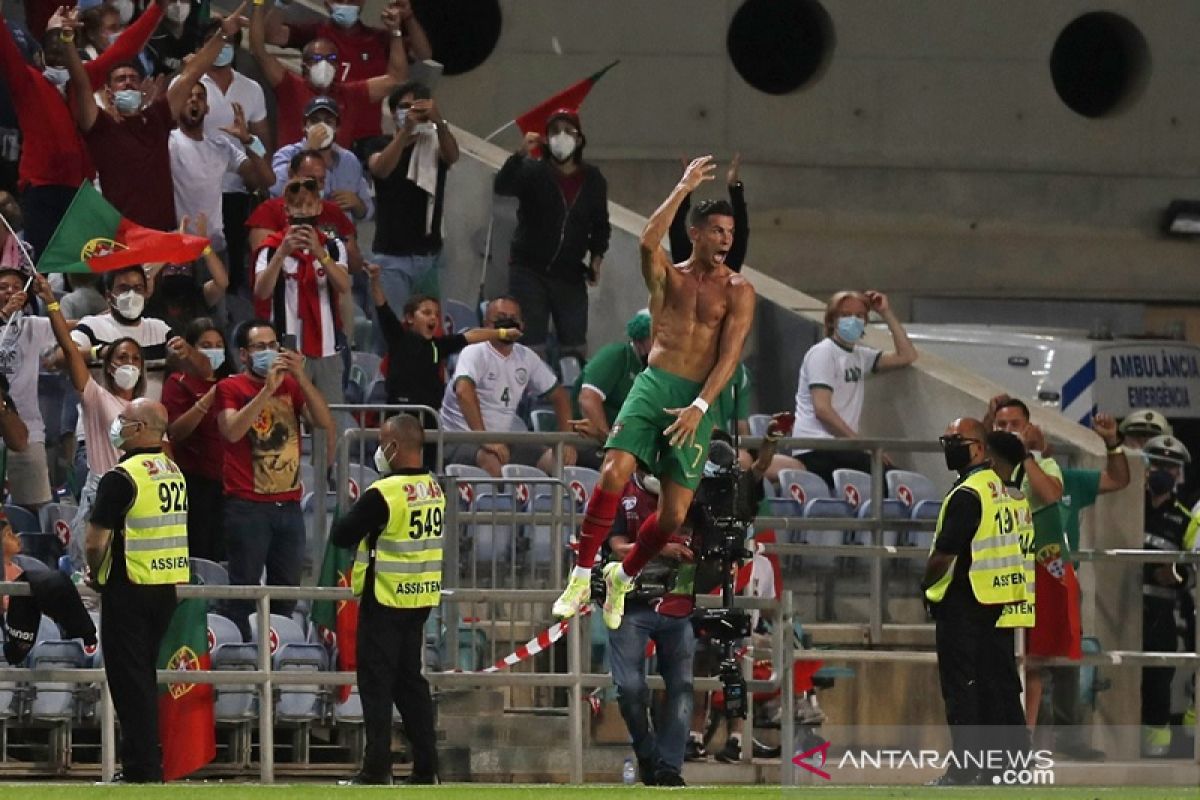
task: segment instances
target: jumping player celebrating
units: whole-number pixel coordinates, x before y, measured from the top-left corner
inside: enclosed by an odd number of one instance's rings
[[[555,617],[571,617],[590,601],[590,573],[596,556],[613,523],[621,493],[639,462],[661,481],[659,513],[647,519],[638,532],[637,541],[622,563],[611,563],[604,568],[607,595],[602,616],[610,630],[620,626],[626,593],[633,587],[633,578],[665,545],[682,524],[703,471],[714,421],[707,411],[734,374],[753,319],[755,292],[747,280],[724,264],[733,241],[733,212],[727,201],[703,201],[690,213],[688,234],[694,246],[689,260],[673,265],[660,245],[681,202],[704,182],[713,179],[716,167],[710,155],[693,160],[670,195],[649,219],[640,240],[642,274],[649,292],[653,327],[653,343],[646,370],[639,374],[612,428],[598,488],[592,493],[582,527],[576,565],[566,588],[553,607]]]

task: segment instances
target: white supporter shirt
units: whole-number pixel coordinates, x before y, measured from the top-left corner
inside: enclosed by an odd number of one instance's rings
[[[297,277],[299,262],[289,255],[285,260],[277,280],[284,282],[284,300],[285,320],[275,320],[276,325],[289,334],[294,334],[301,345],[306,341],[302,321],[299,315],[299,282]],[[336,354],[335,337],[336,331],[330,297],[333,290],[329,283],[327,271],[323,265],[315,263],[318,291],[318,303],[320,314],[321,358]],[[339,239],[331,237],[328,241],[338,247],[328,247],[330,254],[343,270],[347,269],[345,244]],[[259,250],[255,265],[255,277],[265,271],[270,260],[271,248],[263,247]],[[274,304],[274,292],[270,301]]]
[[[199,213],[207,216],[207,234],[214,250],[219,252],[225,249],[223,226],[221,176],[230,171],[235,173],[248,158],[240,145],[228,135],[221,133],[195,140],[178,128],[170,133],[169,142],[170,159],[177,221],[181,221],[186,215],[194,226]]]
[[[161,399],[165,365],[165,343],[171,336],[169,324],[160,319],[144,317],[133,325],[120,324],[110,313],[81,318],[70,336],[80,346],[90,348],[100,344],[108,344],[125,337],[134,339],[143,348],[144,370],[146,380],[144,397],[157,401]],[[93,377],[102,387],[106,386],[97,361],[92,372]]]
[[[814,387],[824,387],[832,390],[832,408],[853,430],[858,431],[865,394],[864,382],[867,376],[875,371],[881,351],[858,343],[850,351],[841,346],[831,336],[812,346],[805,356],[800,370],[796,396],[795,419],[792,436],[799,438],[837,438],[816,418],[810,390]],[[797,453],[810,452],[798,449]]]
[[[488,341],[467,346],[460,352],[453,378],[446,386],[441,412],[442,424],[446,430],[465,431],[470,429],[462,412],[454,387],[460,378],[470,379],[475,386],[485,430],[505,432],[516,429],[523,430],[516,413],[517,406],[527,392],[537,396],[546,394],[557,385],[557,377],[545,362],[531,349],[518,343],[507,356],[503,355]]]
[[[205,136],[215,136],[221,133],[221,129],[232,125],[234,118],[233,103],[241,104],[247,124],[260,122],[266,119],[267,110],[263,88],[257,82],[234,70],[232,82],[227,92],[223,92],[212,78],[206,74],[199,79],[207,92],[208,113],[204,121]],[[226,172],[221,181],[221,191],[227,193],[244,193],[248,191],[240,176],[233,172]]]
[[[54,346],[56,341],[48,319],[44,317],[22,315],[13,323],[8,335],[0,344],[0,373],[7,378],[10,389],[9,394],[15,405],[18,414],[28,429],[29,441],[36,443],[45,441],[45,427],[38,400],[38,386],[41,356],[46,350]],[[0,320],[0,331],[5,324]]]

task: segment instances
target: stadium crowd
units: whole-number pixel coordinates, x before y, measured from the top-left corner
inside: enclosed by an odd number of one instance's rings
[[[94,527],[116,530],[133,500],[105,484],[128,450],[165,446],[186,483],[186,553],[225,565],[232,584],[299,585],[304,578],[305,520],[301,509],[305,435],[324,436],[330,448],[344,423],[329,408],[342,403],[409,404],[436,408],[445,431],[507,432],[536,428],[581,433],[589,444],[559,450],[483,441],[448,449],[444,459],[498,479],[511,464],[559,475],[566,466],[601,469],[623,405],[649,361],[657,323],[646,310],[628,320],[626,340],[588,349],[588,291],[609,273],[632,266],[605,264],[610,232],[605,176],[585,159],[584,125],[576,108],[556,109],[495,175],[495,193],[519,199],[518,224],[511,246],[509,290],[480,309],[481,326],[448,331],[444,320],[438,273],[459,268],[442,259],[447,177],[460,151],[432,88],[409,78],[411,66],[432,56],[430,42],[409,0],[394,0],[370,26],[354,0],[329,4],[330,18],[316,25],[290,21],[287,7],[258,0],[222,18],[204,1],[81,0],[77,8],[26,0],[23,26],[0,20],[0,77],[22,134],[19,161],[0,197],[0,434],[4,443],[4,580],[19,580],[33,555],[84,585],[99,580],[88,543]],[[1036,576],[1036,623],[1030,620],[1026,726],[1037,726],[1044,681],[1050,680],[1060,750],[1080,758],[1103,757],[1079,738],[1078,668],[1040,666],[1036,658],[1080,657],[1079,591],[1069,553],[1080,546],[1079,510],[1130,482],[1125,447],[1140,435],[1149,460],[1147,547],[1194,547],[1196,523],[1173,489],[1188,454],[1163,420],[1094,418],[1110,457],[1102,472],[1062,469],[1022,401],[1002,395],[949,437],[1012,468],[1003,478],[1030,504],[1031,529],[1022,546]],[[754,476],[754,491],[804,501],[804,471],[841,493],[835,470],[871,471],[868,453],[806,448],[776,454],[778,438],[858,438],[868,376],[912,365],[918,355],[882,292],[843,291],[828,301],[822,339],[804,356],[790,413],[751,415],[752,377],[741,363],[706,413],[719,431],[767,437],[762,448],[736,453],[728,435],[714,438]],[[692,696],[694,572],[690,516],[653,561],[657,595],[646,578],[611,641],[612,671],[644,781],[678,786],[683,758],[704,758],[703,705]],[[154,230],[200,236],[208,241],[199,258],[185,263],[140,263],[96,274],[81,263],[53,263],[52,241],[83,184],[91,182],[120,219]],[[751,227],[736,157],[725,175],[730,201],[683,201],[673,213],[669,239],[674,263],[689,260],[696,230],[714,217],[732,219],[732,237],[720,260],[736,274],[746,259]],[[656,511],[659,481],[643,468],[612,499],[604,553],[626,559]],[[1147,649],[1174,650],[1174,603],[1190,576],[1176,569],[1146,566]],[[1147,669],[1142,692],[1148,754],[1169,750],[1169,673]],[[647,638],[655,639],[668,685],[669,721],[652,734],[642,665]],[[752,558],[740,583],[767,594],[780,578],[776,561]],[[953,574],[967,570],[970,539],[941,533],[931,550],[960,557]],[[872,313],[885,323],[895,348],[885,353],[862,342]],[[242,600],[225,609],[248,642],[252,603]],[[732,725],[720,760],[740,759],[741,726]],[[243,36],[262,82],[241,72]],[[397,456],[375,458],[381,475],[400,470]],[[299,74],[276,55],[279,47],[299,53]],[[375,222],[372,241],[359,240],[359,225]],[[405,453],[433,454],[409,436]],[[295,603],[280,602],[272,610],[289,616]]]

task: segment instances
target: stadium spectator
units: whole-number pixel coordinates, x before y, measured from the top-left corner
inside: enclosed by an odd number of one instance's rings
[[[220,54],[199,82],[207,89],[208,112],[204,120],[205,136],[215,136],[235,123],[235,104],[240,105],[249,133],[258,138],[268,153],[274,150],[263,89],[258,82],[249,78],[234,68],[234,57],[241,44],[242,33],[239,29],[231,41],[223,44]],[[247,285],[246,266],[249,253],[245,223],[251,211],[251,190],[236,172],[226,172],[222,178],[222,211],[230,284],[235,290]],[[209,20],[203,29],[203,42],[221,33],[220,20]]]
[[[175,210],[178,222],[188,219],[196,220],[201,214],[207,218],[206,232],[212,248],[223,262],[227,261],[224,227],[222,180],[227,173],[236,174],[250,190],[268,189],[274,180],[263,143],[250,132],[240,104],[233,103],[234,121],[215,135],[207,133],[205,120],[209,112],[207,103],[208,89],[197,82],[191,88],[178,119],[178,128],[170,133],[169,148]]]
[[[602,447],[609,435],[611,426],[631,388],[636,377],[646,366],[652,339],[652,320],[648,309],[642,309],[627,321],[626,330],[628,341],[611,343],[600,348],[584,366],[571,391],[574,416],[572,422],[572,429],[595,441],[597,445],[581,448],[578,454],[578,464],[597,470],[603,459]]]
[[[145,52],[150,65],[149,74],[156,76],[177,73],[202,43],[202,18],[208,15],[208,0],[193,3],[188,0],[162,0],[165,10],[164,17],[151,37]]]
[[[189,501],[188,538],[189,554],[216,561],[225,561],[225,543],[222,535],[223,517],[223,496],[222,473],[225,445],[218,428],[215,405],[217,382],[233,374],[224,336],[211,318],[199,318],[189,324],[184,334],[185,340],[206,358],[211,367],[207,374],[201,375],[176,370],[164,383],[162,398],[169,419],[168,432],[175,458],[187,482]]]
[[[350,271],[357,272],[362,269],[362,258],[354,225],[335,201],[322,199],[315,225],[327,236],[335,237],[345,243]],[[284,197],[275,197],[260,204],[247,219],[248,241],[252,253],[256,252],[268,236],[288,227],[289,222]],[[289,178],[301,180],[311,178],[317,182],[319,192],[323,195],[327,172],[324,159],[318,152],[304,151],[292,157],[289,167]]]
[[[341,79],[348,81],[367,79],[387,70],[391,38],[396,35],[396,31],[365,26],[361,21],[362,0],[352,0],[346,3],[324,3],[330,12],[330,19],[315,23],[286,21],[281,6],[274,5],[266,16],[266,38],[268,43],[282,47],[300,49],[313,40],[321,37],[332,42],[343,62]],[[413,11],[410,0],[394,0],[388,5],[399,13],[399,33],[404,37],[407,56],[411,61],[423,61],[433,57],[432,48],[423,28]]]
[[[112,425],[133,400],[146,395],[147,381],[143,349],[136,339],[122,335],[99,347],[100,380],[93,379],[82,353],[75,343],[48,282],[40,275],[34,275],[35,294],[45,303],[54,334],[63,356],[65,370],[80,398],[83,441],[79,450],[86,457],[88,475],[81,492],[78,511],[72,524],[68,552],[74,569],[82,570],[86,562],[84,553],[85,527],[100,479],[118,463],[119,453],[109,436]]]
[[[177,80],[170,85],[163,96],[156,99],[143,109],[146,86],[142,81],[141,66],[132,62],[117,65],[109,72],[107,87],[117,114],[112,115],[98,107],[91,91],[89,78],[73,48],[65,48],[75,102],[72,110],[99,174],[104,195],[123,215],[140,224],[161,230],[174,230],[176,223],[168,141],[175,118],[179,116],[194,86],[220,53],[223,43],[230,40],[239,28],[236,14],[222,21],[221,35],[212,38],[190,59]],[[66,26],[76,25],[68,14]]]
[[[0,270],[9,269],[23,271],[33,256],[26,248],[27,246],[21,239],[24,223],[22,211],[15,198],[8,191],[0,191],[0,217],[4,217],[0,227]]]
[[[114,7],[106,4],[99,4],[89,8],[80,10],[79,19],[81,30],[79,45],[81,57],[89,61],[95,60],[116,43],[123,32],[123,28],[119,14]],[[53,15],[47,25],[47,32],[55,29]]]
[[[337,238],[326,235],[317,225],[321,204],[320,186],[315,179],[294,177],[289,181],[283,199],[290,224],[266,238],[255,251],[253,292],[256,316],[271,320],[278,330],[296,337],[299,353],[303,355],[302,370],[310,377],[326,400],[335,403],[342,402],[344,362],[338,351],[339,298],[349,297],[350,289],[346,248]]]
[[[292,159],[303,152],[319,153],[325,163],[326,173],[323,194],[333,201],[354,221],[365,221],[374,218],[375,205],[360,162],[350,151],[335,143],[336,135],[342,111],[337,103],[332,97],[322,96],[310,100],[304,110],[304,136],[298,141],[282,146],[272,157],[271,195],[277,197],[282,194],[289,178]]]
[[[45,427],[39,402],[38,391],[42,354],[56,345],[54,335],[48,319],[28,313],[29,297],[24,288],[27,280],[26,273],[7,267],[0,267],[0,333],[0,376],[5,379],[4,402],[0,407],[0,431],[10,416],[22,421],[27,433],[25,447],[16,447],[4,437],[8,448],[6,467],[9,501],[34,511],[51,500],[48,463],[45,444]]]
[[[1169,436],[1173,435],[1172,427],[1165,417],[1157,411],[1149,410],[1142,410],[1128,414],[1120,423],[1118,431],[1127,447],[1140,451],[1148,440],[1155,437],[1165,435]]]
[[[588,314],[587,285],[597,285],[603,258],[609,246],[610,228],[607,207],[607,183],[598,168],[582,160],[586,142],[577,112],[561,108],[547,118],[544,138],[535,132],[526,133],[522,148],[508,158],[494,178],[495,194],[519,198],[517,227],[511,242],[509,291],[525,311],[527,321],[526,340],[531,348],[543,352],[552,318],[561,355],[585,356]],[[536,158],[533,151],[545,144],[549,151],[549,159]]]
[[[494,431],[505,432],[526,430],[526,426],[517,415],[517,407],[525,396],[548,398],[554,408],[560,430],[569,430],[569,397],[549,367],[529,347],[506,340],[481,342],[465,347],[459,355],[452,382],[445,389],[441,410],[443,429],[450,431]],[[555,474],[553,449],[534,446],[488,443],[483,445],[461,444],[447,450],[445,462],[477,465],[495,477],[501,477],[501,466],[510,463],[535,464],[548,474]],[[484,323],[488,328],[524,330],[519,302],[509,297],[499,297],[488,303]],[[571,446],[563,445],[564,465],[574,465],[576,454]]]
[[[387,348],[388,366],[386,376],[387,404],[425,405],[440,410],[445,390],[445,381],[442,374],[449,357],[470,345],[486,342],[500,343],[518,341],[521,335],[520,329],[483,327],[443,336],[436,335],[441,319],[440,305],[436,298],[420,295],[410,297],[403,309],[403,321],[396,316],[385,294],[380,264],[366,264],[366,272],[369,277],[373,303],[381,326],[381,333]]]
[[[0,79],[7,85],[13,103],[22,110],[18,117],[22,140],[19,168],[19,184],[25,223],[25,238],[38,255],[42,252],[82,182],[95,177],[95,170],[64,94],[68,76],[65,57],[67,49],[74,50],[75,28],[64,28],[61,17],[43,37],[44,49],[41,55],[33,54],[34,63],[27,63],[13,41],[7,20],[0,16]],[[117,43],[98,58],[83,65],[92,88],[98,88],[114,65],[134,59],[163,13],[160,6],[153,4]]]
[[[396,126],[395,135],[368,143],[370,154],[367,164],[375,182],[379,218],[372,247],[373,256],[383,269],[382,280],[384,292],[392,308],[403,308],[413,292],[433,292],[437,274],[432,274],[442,250],[446,176],[449,169],[459,159],[459,147],[428,87],[416,82],[406,82],[389,94],[388,104]]]
[[[726,174],[730,205],[733,210],[734,227],[732,244],[724,262],[733,272],[740,272],[748,249],[749,233],[748,215],[744,192],[744,186],[739,177],[740,153],[735,153]],[[684,198],[671,223],[669,234],[670,251],[673,262],[680,263],[687,260],[692,250],[692,244],[687,233],[687,220],[691,205],[691,194]],[[685,159],[684,166],[688,165]]]
[[[338,73],[345,73],[344,59],[352,57],[349,53],[339,59],[338,47],[328,39],[316,38],[305,44],[301,56],[302,76],[298,76],[285,68],[278,58],[267,51],[265,41],[265,4],[255,4],[251,18],[250,31],[250,48],[267,82],[275,92],[277,104],[276,128],[278,142],[295,142],[303,137],[303,110],[314,97],[325,95],[333,97],[348,112],[355,110],[355,116],[344,119],[337,129],[336,142],[349,149],[357,140],[379,134],[379,104],[407,75],[408,64],[402,36],[398,35],[399,14],[389,7],[383,11],[383,23],[393,34],[389,43],[389,55],[386,71],[351,81]]]
[[[102,283],[101,275],[89,272],[64,275],[67,291],[62,297],[60,301],[64,318],[71,320],[77,320],[90,315],[101,314],[107,310],[108,302],[98,288]]]
[[[0,438],[10,455],[19,455],[29,447],[29,429],[21,418],[12,399],[7,379],[4,375],[0,373]],[[12,495],[13,480],[9,480],[10,499]]]
[[[918,356],[902,325],[891,310],[887,296],[880,292],[841,291],[833,295],[826,307],[824,323],[826,338],[814,345],[806,354],[800,370],[796,395],[795,423],[792,437],[827,439],[857,439],[865,392],[865,380],[869,375],[910,366]],[[870,472],[870,454],[854,450],[799,450],[792,452],[808,470],[819,475],[832,486],[832,472],[840,467]],[[896,350],[892,353],[884,353],[861,343],[867,320],[872,309],[881,316],[891,332]]]
[[[270,321],[252,320],[239,326],[235,339],[243,372],[219,381],[215,401],[219,431],[226,443],[222,472],[224,499],[223,519],[230,580],[233,585],[259,585],[265,567],[267,585],[295,586],[300,583],[305,551],[305,528],[300,506],[300,420],[326,432],[334,427],[325,399],[305,374],[301,353],[281,350],[278,333]],[[249,616],[254,608],[254,601],[231,601],[227,611],[248,642],[250,637]],[[290,616],[296,601],[275,601],[271,611]]]
[[[172,335],[183,335],[185,328],[195,319],[206,316],[216,310],[225,296],[228,285],[228,277],[222,260],[211,247],[205,249],[202,261],[205,269],[201,270],[196,263],[146,265],[148,299],[145,306],[149,317],[161,319],[168,324]],[[181,233],[190,230],[199,236],[207,236],[207,215],[200,213],[194,226],[189,226],[190,220],[184,216],[180,226]],[[196,362],[203,368],[203,362]]]

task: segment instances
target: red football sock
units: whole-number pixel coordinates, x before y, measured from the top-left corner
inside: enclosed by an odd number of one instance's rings
[[[639,529],[636,543],[626,556],[622,563],[625,573],[631,577],[637,575],[646,564],[657,555],[668,542],[674,531],[660,529],[658,522],[658,515],[655,511],[643,523]]]
[[[592,494],[587,505],[585,516],[581,529],[576,566],[589,569],[593,566],[597,554],[612,528],[621,495],[597,487]]]

